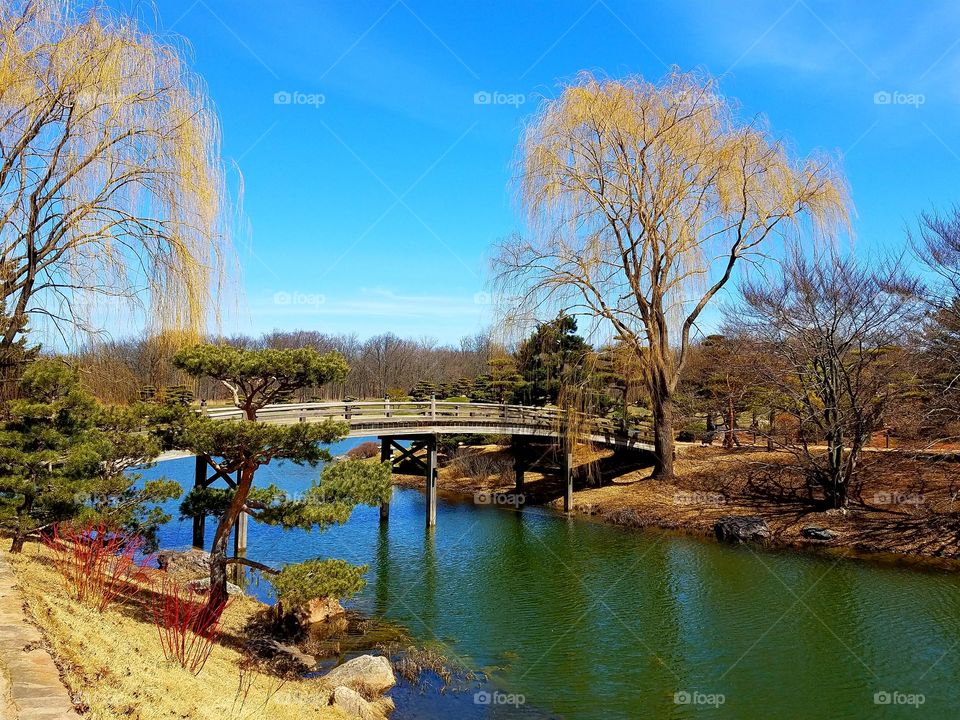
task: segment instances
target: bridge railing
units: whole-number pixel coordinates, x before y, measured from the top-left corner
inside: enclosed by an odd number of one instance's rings
[[[405,424],[421,426],[425,424],[444,423],[463,425],[475,422],[479,425],[520,427],[548,431],[562,432],[569,420],[575,420],[579,434],[606,437],[629,436],[635,439],[649,439],[650,433],[646,426],[633,427],[625,433],[617,421],[606,418],[599,418],[576,414],[572,417],[567,411],[558,408],[489,403],[462,403],[438,401],[416,401],[404,402],[382,401],[358,401],[353,402],[305,403],[288,403],[267,406],[258,411],[258,419],[265,422],[281,422],[314,421],[328,419],[342,420],[354,425],[366,425],[370,423],[401,427]],[[204,411],[209,418],[225,420],[242,419],[242,412],[235,408],[217,408]]]

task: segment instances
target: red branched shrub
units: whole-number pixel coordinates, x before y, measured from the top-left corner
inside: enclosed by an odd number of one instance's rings
[[[158,630],[161,645],[166,659],[176,663],[194,675],[198,675],[202,670],[220,633],[222,614],[228,602],[214,608],[208,607],[205,595],[200,595],[175,582],[164,579],[157,590],[153,606],[154,622]]]
[[[143,577],[143,567],[134,560],[143,545],[143,538],[118,530],[114,530],[101,523],[91,523],[81,526],[59,524],[54,526],[51,533],[43,541],[53,551],[55,564],[64,579],[68,592],[79,601],[88,603],[101,612],[118,598],[125,600],[139,591]]]

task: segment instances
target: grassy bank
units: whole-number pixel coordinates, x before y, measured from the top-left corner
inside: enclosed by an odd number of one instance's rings
[[[734,450],[680,444],[673,482],[649,480],[652,468],[641,456],[616,455],[610,450],[579,448],[576,454],[574,511],[613,523],[637,527],[654,527],[712,535],[715,521],[725,515],[760,515],[768,522],[774,544],[794,546],[831,546],[865,551],[960,559],[960,510],[958,466],[952,457],[900,450],[870,450],[864,453],[858,487],[854,488],[847,511],[823,511],[811,500],[805,479],[789,467],[790,455],[749,446]],[[466,449],[440,470],[440,490],[467,496],[485,492],[514,493],[513,459],[508,450],[495,446]],[[525,503],[562,508],[563,487],[555,475],[531,472],[525,475]],[[800,531],[809,524],[837,531],[839,537],[827,542],[804,539]],[[399,484],[419,486],[423,478],[399,477]]]
[[[41,629],[79,711],[92,720],[182,718],[218,720],[271,717],[280,720],[307,718],[344,718],[343,714],[328,707],[329,693],[315,680],[286,680],[253,670],[240,670],[244,665],[242,629],[262,605],[247,597],[235,598],[224,615],[223,633],[198,677],[165,660],[147,602],[149,597],[146,591],[122,605],[111,606],[101,614],[69,597],[47,551],[30,544],[22,555],[9,557],[32,619]]]

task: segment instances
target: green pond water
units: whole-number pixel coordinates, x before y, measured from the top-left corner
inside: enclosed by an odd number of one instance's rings
[[[251,525],[249,557],[274,565],[316,557],[338,557],[369,566],[367,587],[349,606],[405,627],[419,642],[439,645],[449,657],[487,676],[454,694],[400,685],[394,692],[397,718],[445,717],[680,718],[775,718],[960,717],[960,576],[947,569],[925,571],[848,559],[722,545],[696,538],[616,528],[533,509],[514,511],[440,499],[436,529],[424,530],[424,497],[417,491],[395,489],[388,527],[379,526],[377,509],[360,507],[346,525],[318,535]],[[259,482],[276,482],[292,490],[304,488],[319,470],[280,464],[266,469]],[[191,524],[175,520],[163,529],[160,543],[168,548],[190,545]],[[166,462],[149,472],[192,481],[192,460]],[[270,589],[262,585],[251,590],[265,597]]]

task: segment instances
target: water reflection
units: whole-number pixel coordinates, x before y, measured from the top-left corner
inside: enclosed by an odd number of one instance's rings
[[[405,625],[421,642],[439,642],[450,656],[490,673],[495,688],[525,696],[524,708],[475,706],[470,696],[436,698],[405,688],[397,690],[398,717],[475,717],[560,716],[568,718],[697,717],[733,718],[818,716],[834,718],[891,717],[955,717],[958,700],[954,679],[960,671],[960,580],[945,572],[919,572],[847,560],[721,546],[691,538],[624,530],[560,517],[536,509],[508,510],[440,500],[436,529],[425,531],[423,497],[416,491],[397,489],[394,494],[388,526],[380,526],[378,508],[358,508],[348,524],[318,535],[251,525],[249,557],[272,565],[315,557],[338,557],[370,567],[367,587],[351,604],[355,609]],[[277,465],[260,479],[294,489],[308,485],[317,470]],[[921,709],[875,705],[874,694],[881,691],[925,694]],[[160,533],[166,547],[190,545],[190,523],[175,520]],[[682,692],[724,695],[723,705],[708,707],[674,702]],[[166,463],[168,475],[190,479],[190,467]],[[251,590],[266,598],[267,585]]]

